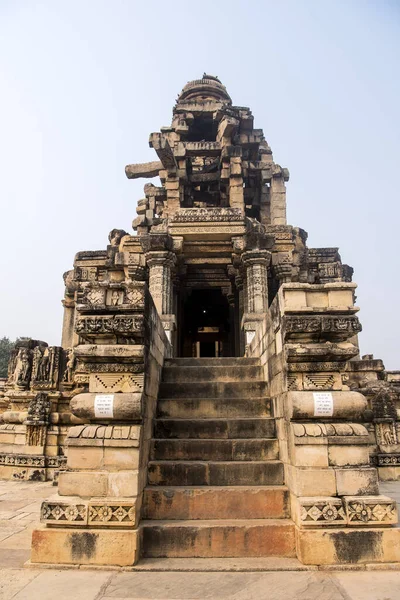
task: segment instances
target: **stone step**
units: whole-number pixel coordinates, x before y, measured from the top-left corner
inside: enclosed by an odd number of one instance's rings
[[[270,518],[277,519],[290,518],[289,499],[289,493],[286,487],[282,486],[247,487],[243,486],[217,487],[153,487],[149,486],[144,490],[143,507],[143,518],[156,520],[197,519],[266,519]]]
[[[257,358],[238,357],[218,358],[214,358],[180,358],[166,359],[165,364],[164,362],[165,367],[189,367],[193,366],[198,367],[213,366],[223,366],[227,367],[232,366],[259,366],[261,361]]]
[[[164,439],[225,439],[240,438],[244,439],[249,438],[274,438],[276,434],[275,425],[275,420],[272,418],[260,418],[254,419],[249,418],[245,419],[157,419],[154,423],[154,437]]]
[[[150,461],[148,465],[148,485],[175,486],[249,486],[284,485],[284,477],[283,464],[279,461],[226,462],[178,461]]]
[[[316,571],[319,567],[312,565],[304,565],[297,558],[274,557],[268,557],[214,558],[206,558],[141,558],[138,563],[128,568],[131,571],[154,572],[213,572],[248,572],[252,573],[256,572],[303,571]]]
[[[185,398],[160,398],[158,401],[157,414],[158,418],[191,419],[236,418],[251,417],[271,417],[271,403],[269,398],[256,398],[248,399],[232,397],[218,398],[213,397],[205,398],[197,398],[187,397]]]
[[[205,558],[214,557],[264,557],[268,556],[289,557],[295,557],[295,533],[294,524],[289,520],[248,519],[244,520],[164,521],[143,521],[141,526],[143,533],[143,556],[148,558],[165,557],[201,557]]]
[[[222,382],[212,381],[210,382],[181,382],[171,383],[161,382],[159,390],[159,398],[213,398],[228,399],[236,398],[249,399],[266,397],[267,392],[267,384],[262,381]]]
[[[237,366],[183,366],[164,367],[162,376],[162,380],[167,383],[182,382],[227,382],[238,381],[242,382],[247,380],[256,381],[264,381],[264,377],[263,372],[260,366],[247,366],[239,365]]]
[[[197,460],[204,461],[252,461],[275,460],[279,458],[279,450],[278,441],[274,439],[217,440],[213,439],[201,440],[195,439],[179,440],[181,439],[169,440],[164,440],[156,439],[151,441],[150,456],[150,460],[161,460],[165,461],[170,460],[176,461],[181,460],[193,461]]]

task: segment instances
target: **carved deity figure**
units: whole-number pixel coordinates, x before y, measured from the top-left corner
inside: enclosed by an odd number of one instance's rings
[[[66,365],[63,377],[63,381],[67,383],[72,383],[73,379],[73,373],[75,362],[75,354],[73,348],[66,350]]]
[[[111,304],[112,306],[116,306],[119,304],[120,294],[118,290],[113,290],[111,294]]]
[[[51,406],[51,402],[46,393],[40,391],[30,402],[28,409],[27,424],[34,425],[42,425],[48,423],[48,417],[50,413]]]
[[[26,387],[29,385],[31,373],[31,358],[29,350],[26,348],[20,348],[17,356],[16,365],[14,373],[14,382],[19,386]]]
[[[41,381],[47,381],[49,380],[50,372],[50,359],[49,350],[50,349],[46,348],[41,359],[39,369],[39,375],[38,379]]]

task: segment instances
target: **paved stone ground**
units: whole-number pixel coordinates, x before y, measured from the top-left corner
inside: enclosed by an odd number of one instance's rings
[[[62,570],[27,568],[22,567],[29,557],[31,532],[37,522],[41,500],[55,493],[55,489],[50,483],[0,482],[0,600],[74,600],[80,598],[87,600],[190,600],[194,599],[229,600],[400,600],[400,571],[319,571],[229,572],[196,572],[147,571],[128,572],[97,570]],[[381,484],[381,493],[394,497],[400,502],[400,482],[394,483]],[[271,560],[272,567],[280,570],[279,561]],[[199,561],[193,561],[193,568],[198,569]],[[216,569],[218,561],[213,561]],[[179,569],[179,561],[174,564]],[[262,569],[262,561],[257,566]]]

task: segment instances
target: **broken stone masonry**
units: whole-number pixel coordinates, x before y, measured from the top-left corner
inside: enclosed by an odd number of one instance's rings
[[[0,429],[0,473],[3,478],[50,479],[58,475],[58,493],[41,505],[41,527],[33,531],[31,563],[113,565],[132,565],[142,557],[297,557],[305,564],[400,562],[400,532],[395,501],[379,494],[378,473],[382,479],[400,479],[400,372],[386,372],[382,361],[359,355],[357,336],[360,330],[351,268],[341,262],[337,248],[307,248],[307,232],[286,223],[286,189],[289,171],[275,163],[262,130],[254,128],[251,110],[234,105],[218,77],[205,76],[186,85],[175,102],[172,124],[149,136],[159,160],[125,167],[128,179],[160,177],[161,186],[146,183],[133,225],[136,235],[112,229],[106,250],[77,252],[72,270],[65,274],[64,322],[61,347],[49,347],[42,341],[22,340],[12,355],[2,401],[2,423]]]

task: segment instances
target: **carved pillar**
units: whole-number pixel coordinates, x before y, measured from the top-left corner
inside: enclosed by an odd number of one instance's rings
[[[75,308],[75,293],[78,288],[78,286],[74,278],[74,271],[71,270],[64,273],[65,295],[62,303],[64,307],[64,311],[62,333],[62,340],[61,344],[64,349],[73,347],[77,341],[77,337],[74,332]]]
[[[246,271],[247,306],[245,308],[247,313],[264,313],[268,307],[268,295],[267,272],[267,267],[270,261],[271,253],[266,250],[252,250],[243,253],[242,258]]]
[[[284,283],[290,283],[292,279],[292,266],[293,258],[291,252],[278,252],[273,254],[272,259],[273,270],[277,279],[278,279],[280,285]]]
[[[261,249],[247,251],[242,254],[242,259],[246,274],[244,287],[245,293],[245,309],[242,321],[242,328],[244,331],[244,340],[245,352],[254,338],[257,325],[268,309],[268,290],[267,269],[272,255],[269,251]]]
[[[235,278],[235,283],[237,291],[238,296],[238,300],[237,313],[238,317],[236,325],[236,337],[237,341],[236,352],[239,356],[242,356],[244,352],[244,338],[241,326],[241,324],[244,312],[244,289],[242,276],[238,275]]]
[[[160,315],[172,314],[173,310],[172,279],[172,268],[175,264],[176,258],[172,252],[166,251],[151,251],[146,254],[146,260],[149,267],[149,289],[156,307]]]
[[[226,297],[229,305],[229,323],[230,327],[229,334],[229,340],[231,356],[235,356],[235,295],[233,291],[232,285],[230,285],[229,288],[221,290]],[[225,351],[222,355],[226,356]]]
[[[168,339],[175,350],[176,346],[175,334],[176,328],[176,318],[174,312],[174,306],[172,272],[176,262],[176,257],[174,253],[166,250],[157,250],[146,253],[146,260],[149,267],[149,289],[158,312]]]
[[[61,344],[64,349],[69,348],[73,346],[74,336],[74,328],[75,306],[75,301],[66,294],[66,296],[62,303],[64,307],[64,311],[62,331],[62,339]]]

